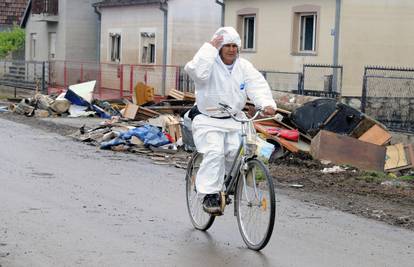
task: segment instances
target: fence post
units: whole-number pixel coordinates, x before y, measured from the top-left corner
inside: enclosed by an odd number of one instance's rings
[[[305,73],[305,69],[306,65],[304,63],[301,77],[300,93],[302,95],[304,95],[304,85]]]
[[[134,75],[133,77],[134,66],[132,65],[130,65],[130,96],[133,97],[133,83],[134,85],[133,79]]]
[[[302,80],[303,78],[303,74],[302,73],[298,73],[298,78],[297,91],[299,95],[301,91]]]
[[[64,64],[64,87],[67,88],[67,62],[65,59]]]
[[[42,64],[42,92],[43,94],[47,94],[46,90],[45,77],[46,76],[45,69],[45,61],[43,61]]]
[[[120,64],[120,75],[119,73],[120,79],[120,98],[123,98],[123,64]]]
[[[102,89],[103,91],[102,84],[102,64],[100,63],[98,63],[98,73],[99,89],[99,96],[101,100],[102,98]]]
[[[83,63],[81,63],[80,68],[80,83],[84,82],[83,81]]]
[[[179,80],[180,76],[180,67],[178,66],[176,66],[176,86],[175,86],[177,90],[179,90],[182,88],[179,88],[179,84],[180,84]],[[184,88],[182,91],[184,92]]]
[[[367,88],[367,67],[365,67],[364,70],[363,82],[362,89],[361,106],[361,112],[364,113],[365,113],[366,108],[366,104]]]

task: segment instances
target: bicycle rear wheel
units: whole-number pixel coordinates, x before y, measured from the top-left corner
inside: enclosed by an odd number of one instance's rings
[[[249,248],[253,250],[260,250],[266,246],[272,234],[275,220],[275,195],[273,181],[265,165],[260,161],[256,159],[252,159],[247,162],[248,168],[244,175],[240,174],[237,184],[235,200],[235,206],[238,224],[240,232],[244,241]]]
[[[214,222],[215,216],[205,212],[202,205],[202,201],[198,195],[196,189],[195,183],[196,175],[200,166],[202,159],[202,154],[194,153],[189,163],[187,168],[186,181],[186,197],[188,212],[192,223],[195,228],[199,230],[205,231],[209,229]]]

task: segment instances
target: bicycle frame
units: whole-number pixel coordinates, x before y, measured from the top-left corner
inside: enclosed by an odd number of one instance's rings
[[[240,119],[238,118],[230,112],[230,107],[227,105],[219,103],[222,110],[227,112],[232,118],[234,120],[241,123],[241,139],[240,144],[237,151],[236,156],[233,160],[230,170],[225,174],[224,184],[225,188],[222,192],[227,196],[230,195],[234,195],[235,188],[240,177],[240,174],[243,174],[243,178],[245,179],[244,170],[247,170],[247,166],[246,164],[249,159],[257,157],[254,155],[249,155],[245,153],[248,149],[247,136],[247,124],[251,122],[260,114],[261,110],[257,110],[255,115],[249,119]],[[210,110],[214,110],[217,108],[213,108]]]
[[[242,133],[241,134],[241,141],[235,157],[233,161],[232,165],[230,169],[226,174],[226,177],[224,182],[225,186],[224,194],[225,193],[230,195],[234,193],[234,189],[236,184],[237,184],[237,180],[242,170],[242,165],[246,162],[247,158],[248,157],[244,154],[247,150],[247,144],[246,125],[244,125],[248,122],[241,122]]]

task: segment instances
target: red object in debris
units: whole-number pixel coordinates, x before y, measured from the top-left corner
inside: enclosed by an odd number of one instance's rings
[[[169,133],[165,132],[163,132],[163,133],[171,143],[174,143],[175,142],[171,135]]]
[[[274,135],[276,135],[284,138],[290,140],[294,141],[298,141],[299,137],[299,131],[297,130],[291,130],[279,128],[273,127],[267,129],[267,133]]]

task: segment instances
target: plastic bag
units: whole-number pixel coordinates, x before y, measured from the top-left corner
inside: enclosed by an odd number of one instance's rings
[[[125,140],[129,140],[132,136],[136,136],[137,137],[142,141],[145,143],[143,144],[147,146],[151,145],[156,147],[164,145],[170,143],[170,142],[167,137],[163,134],[159,128],[151,125],[146,124],[144,126],[132,129],[128,131],[121,134],[120,137]]]
[[[257,148],[256,153],[257,157],[264,162],[267,163],[271,156],[274,150],[274,145],[258,137],[257,136],[256,141]]]

